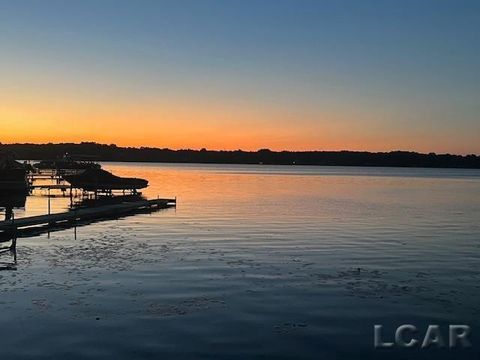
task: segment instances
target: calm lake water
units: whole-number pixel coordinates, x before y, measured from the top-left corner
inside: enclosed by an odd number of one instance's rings
[[[17,270],[0,271],[1,359],[210,359],[431,359],[472,359],[480,356],[480,266],[480,170],[205,165],[121,164],[105,163],[104,167],[120,175],[149,178],[150,186],[143,194],[149,197],[178,197],[178,208],[102,222],[17,241]],[[373,346],[373,325],[383,323],[385,340],[391,340],[396,326],[407,323],[417,325],[422,336],[428,324],[441,324],[446,338],[448,324],[469,324],[472,328],[473,347],[469,349],[407,349],[375,350]],[[46,213],[48,199],[44,196],[28,197],[25,209],[15,209],[16,217]],[[70,201],[60,196],[52,199],[52,211],[64,211]],[[13,255],[7,252],[0,255],[1,264],[12,263]]]

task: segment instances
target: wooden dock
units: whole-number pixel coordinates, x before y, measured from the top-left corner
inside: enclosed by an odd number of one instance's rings
[[[24,233],[30,230],[33,232],[39,227],[46,228],[52,228],[61,226],[66,224],[71,226],[78,222],[107,219],[148,211],[154,211],[159,209],[163,209],[176,206],[176,199],[155,199],[151,200],[146,200],[109,205],[86,208],[82,208],[60,213],[45,215],[27,217],[4,221],[0,221],[0,236],[13,236],[20,232]]]

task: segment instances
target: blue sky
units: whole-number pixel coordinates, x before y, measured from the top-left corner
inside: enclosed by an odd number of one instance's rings
[[[49,109],[39,109],[33,98],[38,94],[44,103],[63,108],[64,117],[75,102],[75,108],[97,107],[99,102],[119,107],[145,103],[150,109],[158,106],[158,118],[153,109],[145,119],[145,123],[172,126],[176,116],[171,110],[169,119],[160,111],[166,100],[172,106],[201,107],[198,112],[211,110],[218,118],[210,127],[213,134],[230,125],[240,134],[243,126],[249,130],[230,147],[239,148],[252,132],[252,127],[258,124],[258,134],[253,146],[296,148],[350,148],[372,150],[404,149],[480,153],[480,45],[480,1],[346,1],[276,0],[242,1],[226,0],[126,1],[122,0],[46,1],[0,1],[0,89],[8,104],[1,120],[11,117],[33,122],[35,117],[15,110],[25,98],[31,109],[49,118]],[[225,108],[238,111],[238,116],[221,116]],[[103,111],[89,113],[100,123]],[[278,128],[286,129],[280,136],[268,136]],[[207,121],[204,114],[198,119],[199,127]],[[52,109],[50,119],[58,117],[58,109]],[[113,114],[107,114],[105,121],[106,127]],[[26,133],[18,129],[18,141]],[[193,119],[188,122],[189,129],[195,127]],[[319,131],[317,141],[311,131]],[[321,137],[323,128],[328,135]]]

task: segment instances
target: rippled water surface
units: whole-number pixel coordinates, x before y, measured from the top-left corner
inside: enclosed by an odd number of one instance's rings
[[[178,197],[177,208],[96,223],[18,240],[16,271],[13,265],[13,254],[7,251],[0,255],[0,283],[1,359],[135,359],[140,358],[307,359],[474,359],[480,355],[478,336],[480,332],[480,172],[475,170],[199,165],[116,164],[106,163],[104,167],[120,175],[142,177],[150,179],[150,186],[143,194],[149,197]],[[473,347],[469,349],[410,349],[374,350],[373,345],[373,324],[385,324],[384,340],[391,340],[393,328],[404,323],[415,324],[422,334],[428,324],[440,324],[445,330],[448,324],[469,324],[472,328]],[[47,211],[47,198],[38,193],[28,198],[24,209],[15,209],[15,217],[43,214]],[[58,196],[51,200],[52,211],[65,211],[70,199]]]

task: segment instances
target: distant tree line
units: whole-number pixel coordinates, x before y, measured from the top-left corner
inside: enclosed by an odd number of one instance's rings
[[[84,142],[77,144],[73,143],[47,144],[0,144],[0,150],[12,151],[17,159],[40,160],[60,158],[67,154],[80,159],[88,159],[98,161],[153,162],[251,164],[307,165],[348,166],[409,167],[469,168],[480,168],[480,156],[474,155],[466,155],[438,154],[432,153],[426,154],[404,151],[379,152],[337,151],[272,151],[268,149],[264,149],[257,151],[247,151],[237,150],[233,151],[193,150],[173,150],[165,148],[158,148],[142,147],[138,148],[99,144],[91,142]]]

